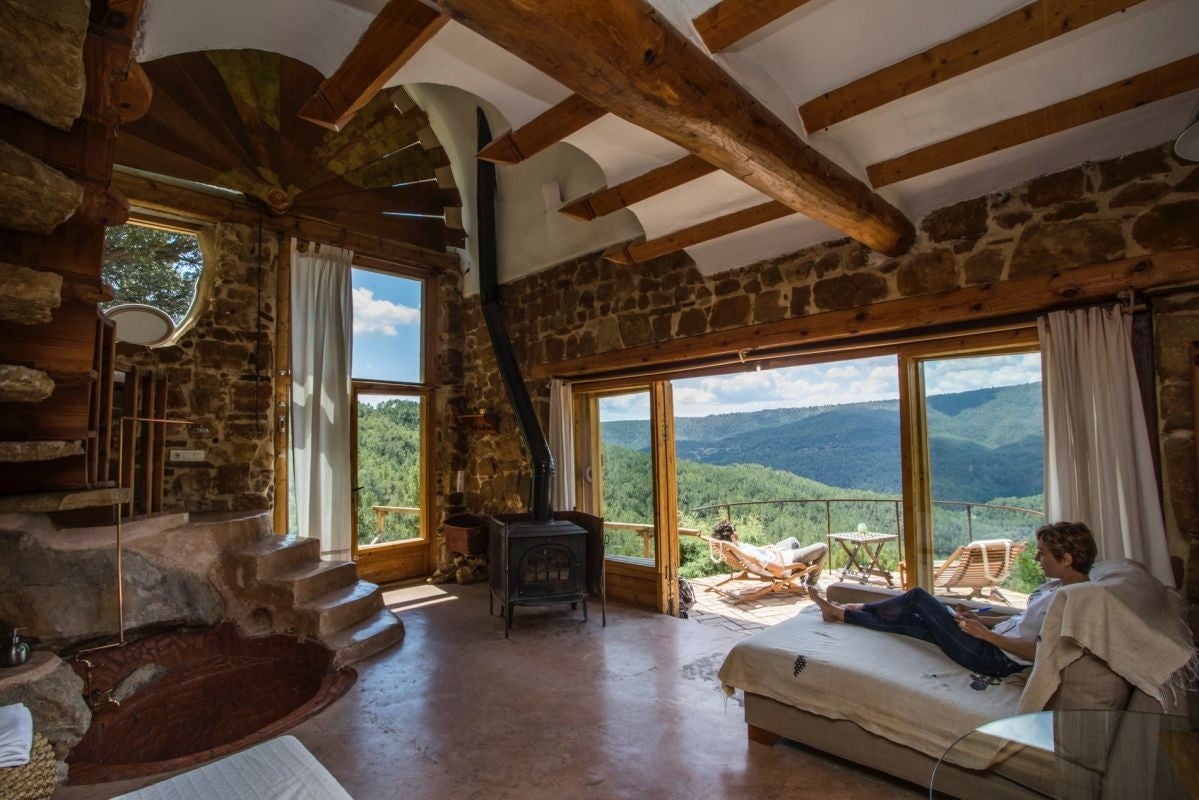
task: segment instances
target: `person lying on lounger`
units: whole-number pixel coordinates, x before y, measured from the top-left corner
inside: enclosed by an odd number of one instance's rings
[[[1042,526],[1036,531],[1037,549],[1036,559],[1041,565],[1047,579],[1029,596],[1025,612],[1012,616],[976,614],[963,605],[952,610],[923,589],[917,588],[887,600],[863,604],[841,604],[830,601],[813,590],[809,594],[820,608],[825,621],[836,621],[908,636],[937,644],[953,661],[972,671],[996,677],[1006,677],[1031,665],[1035,657],[1038,637],[1054,592],[1063,586],[1086,581],[1097,554],[1094,538],[1085,523],[1058,522]]]
[[[816,569],[805,577],[809,585],[814,586],[820,576],[823,564],[828,552],[828,546],[824,543],[816,543],[803,547],[795,537],[790,537],[775,544],[760,547],[745,543],[740,540],[732,523],[727,520],[721,520],[714,527],[712,538],[733,543],[740,552],[757,560],[764,568],[773,573],[786,572],[786,568],[798,563],[816,565]]]

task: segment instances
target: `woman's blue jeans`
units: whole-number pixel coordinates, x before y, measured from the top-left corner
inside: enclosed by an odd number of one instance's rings
[[[960,630],[952,611],[923,589],[916,588],[896,597],[864,605],[861,611],[845,610],[845,622],[881,631],[903,635],[936,644],[954,662],[974,672],[996,677],[1005,677],[1025,668],[1009,658],[1000,648]]]

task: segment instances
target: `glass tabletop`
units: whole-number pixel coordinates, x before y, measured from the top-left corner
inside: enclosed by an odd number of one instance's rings
[[[1075,711],[1047,711],[1001,719],[982,726],[957,740],[941,757],[933,771],[929,797],[964,796],[963,787],[974,785],[968,796],[983,796],[976,791],[985,784],[987,798],[1056,798],[1062,800],[1145,798],[1164,800],[1199,798],[1199,734],[1187,717],[1144,712],[1083,710]]]

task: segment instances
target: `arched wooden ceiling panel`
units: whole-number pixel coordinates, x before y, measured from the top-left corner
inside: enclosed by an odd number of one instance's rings
[[[434,171],[450,162],[441,146],[426,147],[428,119],[420,109],[406,102],[402,113],[386,92],[378,96],[338,133],[298,118],[297,111],[321,83],[322,75],[310,66],[285,56],[254,50],[225,50],[178,54],[146,63],[145,68],[155,88],[150,113],[123,128],[117,144],[117,163],[142,170],[237,191],[261,203],[269,213],[294,212],[434,250],[462,242],[460,231],[447,231],[443,217],[445,207],[461,205],[457,190],[438,187]]]

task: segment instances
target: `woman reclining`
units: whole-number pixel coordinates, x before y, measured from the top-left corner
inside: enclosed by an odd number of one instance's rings
[[[711,538],[732,543],[739,551],[760,563],[762,568],[775,575],[781,575],[791,571],[793,565],[801,563],[817,567],[804,577],[810,587],[815,585],[821,573],[823,563],[829,550],[825,543],[816,543],[803,547],[795,537],[790,537],[775,544],[759,547],[745,543],[740,540],[732,523],[727,520],[721,520],[714,527]]]
[[[1041,565],[1047,579],[1030,595],[1025,612],[1012,616],[977,614],[961,605],[952,610],[923,589],[916,588],[894,598],[865,604],[841,604],[830,601],[813,590],[809,594],[820,608],[825,621],[842,622],[912,637],[936,644],[956,663],[975,672],[997,677],[1004,677],[1030,666],[1035,658],[1037,641],[1053,594],[1063,586],[1086,581],[1097,554],[1095,541],[1087,526],[1081,523],[1059,522],[1043,526],[1036,531],[1037,549],[1036,559]]]

